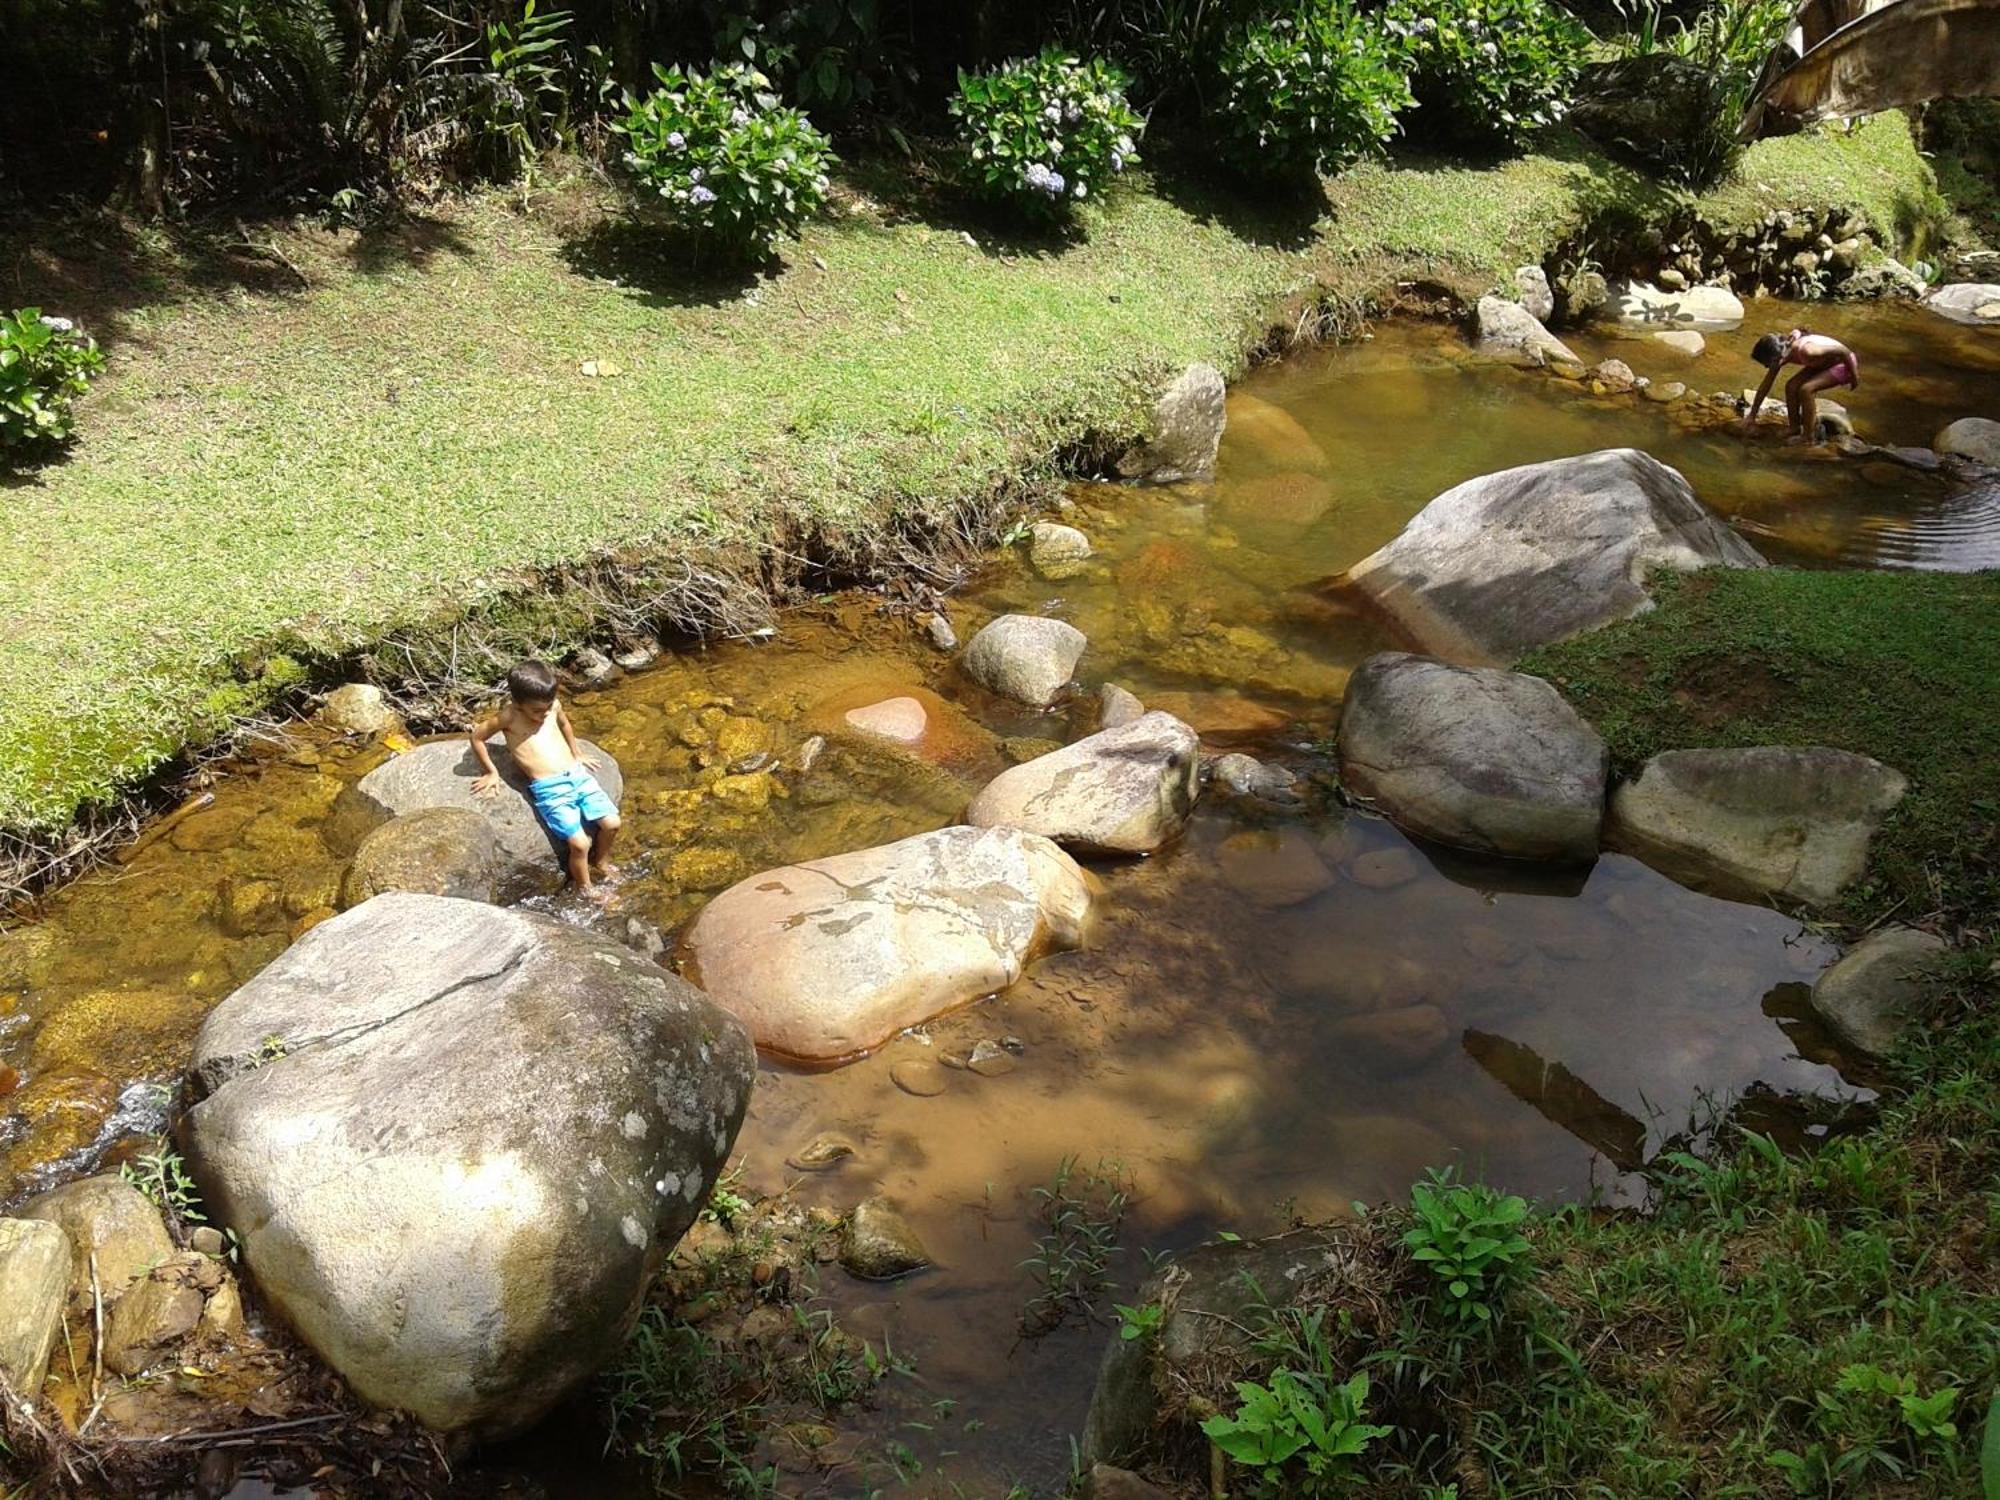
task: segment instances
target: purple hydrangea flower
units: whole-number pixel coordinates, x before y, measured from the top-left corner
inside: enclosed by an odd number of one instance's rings
[[[716,194],[704,186],[695,186],[689,194],[690,201],[695,205],[704,206],[716,200]]]
[[[667,140],[669,147],[675,150],[683,149],[686,144],[686,136],[681,132],[676,130],[669,133]]]

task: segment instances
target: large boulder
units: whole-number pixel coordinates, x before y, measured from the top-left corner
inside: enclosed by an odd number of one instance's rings
[[[50,1222],[64,1232],[71,1249],[69,1284],[72,1296],[91,1296],[93,1256],[98,1290],[108,1301],[116,1298],[133,1282],[172,1255],[174,1248],[157,1206],[117,1173],[106,1173],[69,1182],[33,1197],[15,1211],[22,1218]]]
[[[366,774],[355,787],[361,798],[392,818],[428,808],[447,807],[475,811],[488,820],[503,854],[513,863],[535,867],[561,858],[561,853],[537,820],[527,794],[527,784],[500,736],[487,742],[496,767],[502,774],[502,785],[489,797],[476,797],[470,789],[481,771],[469,744],[461,737],[427,743],[395,756]],[[594,775],[615,803],[622,795],[622,775],[616,761],[599,746],[579,740],[583,753],[598,763]]]
[[[1011,614],[995,619],[976,634],[963,655],[964,670],[982,686],[999,695],[1038,708],[1047,708],[1069,683],[1088,643],[1084,634],[1065,622],[1042,616]]]
[[[1154,711],[1129,724],[1099,732],[1005,772],[988,784],[971,803],[964,820],[974,827],[1011,827],[1043,835],[1075,851],[1103,854],[1149,854],[1181,833],[1198,794],[1199,742],[1193,729],[1166,713]]]
[[[1545,327],[1536,315],[1520,303],[1489,295],[1480,298],[1476,307],[1476,350],[1482,358],[1526,368],[1539,368],[1555,362],[1580,366],[1581,360]]]
[[[1975,326],[2000,326],[2000,284],[1959,283],[1936,288],[1923,297],[1923,307],[1954,322]]]
[[[267,1302],[368,1401],[410,1411],[431,1428],[488,1437],[521,1430],[587,1379],[624,1339],[654,1269],[694,1219],[721,1169],[747,1106],[756,1060],[744,1029],[704,995],[621,945],[544,916],[432,895],[389,893],[319,925],[214,1010],[196,1037],[182,1142],[208,1208],[241,1238],[244,1262]]]
[[[1959,455],[1993,468],[2000,468],[2000,421],[1978,417],[1966,417],[1950,423],[1937,434],[1932,446],[1939,453]]]
[[[1869,758],[1828,747],[1764,747],[1665,752],[1647,762],[1636,780],[1619,786],[1611,797],[1606,844],[1635,855],[1681,883],[1722,896],[1753,900],[1776,896],[1813,904],[1830,902],[1864,870],[1870,840],[1886,814],[1899,803],[1908,786],[1900,772]]]
[[[1351,678],[1340,718],[1338,742],[1343,783],[1350,792],[1376,803],[1405,830],[1455,847],[1510,857],[1589,862],[1598,854],[1609,759],[1603,741],[1546,680],[1501,670],[1461,667],[1420,656],[1391,652],[1372,656]]]
[[[1158,397],[1153,414],[1153,432],[1145,442],[1127,453],[1120,462],[1120,471],[1126,478],[1149,483],[1167,483],[1211,478],[1225,423],[1226,386],[1221,374],[1212,364],[1194,362]]]
[[[1725,287],[1697,286],[1668,291],[1641,281],[1627,281],[1611,288],[1610,314],[1622,327],[1647,332],[1669,329],[1691,329],[1702,332],[1728,331],[1740,326],[1745,314],[1743,302]]]
[[[902,1031],[1011,985],[1040,954],[1080,946],[1094,894],[1091,879],[1052,840],[1013,829],[955,827],[755,875],[725,890],[702,911],[685,938],[686,969],[698,985],[746,1022],[759,1047],[798,1060],[837,1061],[863,1054]]]
[[[1254,1360],[1255,1329],[1262,1312],[1281,1313],[1303,1299],[1330,1306],[1380,1306],[1383,1278],[1348,1232],[1326,1225],[1256,1240],[1234,1240],[1201,1246],[1154,1270],[1140,1287],[1134,1305],[1160,1307],[1161,1318],[1150,1338],[1113,1338],[1101,1363],[1080,1446],[1083,1463],[1128,1464],[1157,1446],[1172,1446],[1177,1435],[1162,1431],[1162,1421],[1172,1414],[1188,1420],[1186,1397],[1228,1399],[1227,1379]]]
[[[1889,927],[1863,940],[1819,976],[1812,989],[1811,1010],[1849,1047],[1867,1056],[1882,1057],[1891,1050],[1909,1017],[1910,1008],[1919,991],[1921,977],[1948,950],[1945,942],[1933,934],[1905,927]]]
[[[490,821],[479,813],[456,807],[431,807],[396,817],[372,831],[361,842],[343,880],[339,904],[346,910],[388,891],[407,891],[491,902],[495,899],[508,866]]]
[[[19,1399],[33,1401],[39,1393],[61,1324],[71,1270],[71,1249],[65,1234],[54,1224],[39,1220],[0,1218],[0,1377]]]
[[[1506,666],[1525,652],[1632,616],[1652,607],[1646,577],[1658,567],[1691,570],[1710,565],[1764,566],[1755,550],[1705,510],[1680,473],[1633,449],[1614,449],[1514,468],[1470,480],[1433,499],[1394,540],[1349,570],[1344,579],[1423,648],[1450,660]]]

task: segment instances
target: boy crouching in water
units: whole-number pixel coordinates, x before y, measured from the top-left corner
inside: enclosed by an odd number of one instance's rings
[[[496,714],[470,728],[468,739],[483,770],[471,789],[478,796],[494,796],[501,780],[485,741],[500,732],[523,775],[529,779],[528,794],[542,826],[566,845],[568,874],[577,889],[596,898],[594,880],[616,876],[608,858],[621,825],[616,807],[592,774],[598,762],[582,754],[566,712],[556,700],[556,675],[546,663],[530,660],[513,667],[507,678],[511,701]]]

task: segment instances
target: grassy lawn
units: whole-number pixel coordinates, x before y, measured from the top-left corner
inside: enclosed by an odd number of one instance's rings
[[[570,231],[496,193],[453,204],[397,235],[247,230],[266,252],[254,277],[195,263],[175,244],[117,245],[72,256],[58,232],[25,243],[7,300],[86,314],[111,354],[111,372],[82,408],[82,442],[64,461],[8,482],[11,535],[0,576],[0,829],[52,831],[298,678],[276,651],[333,654],[491,600],[539,569],[629,548],[671,555],[812,550],[865,559],[875,538],[947,517],[1090,435],[1132,431],[1154,380],[1196,357],[1233,367],[1286,299],[1393,268],[1447,267],[1481,276],[1554,252],[1608,205],[1653,193],[1632,174],[1572,148],[1488,168],[1368,165],[1331,184],[1328,211],[1292,232],[1169,183],[1134,188],[1084,216],[1084,235],[1064,246],[972,242],[946,206],[882,203],[851,187],[841,217],[814,226],[773,278],[720,284],[670,271],[647,254],[647,236],[600,225]],[[1907,183],[1928,180],[1899,117],[1856,134],[1753,149],[1744,179],[1817,203],[1891,159]],[[620,374],[587,378],[584,361],[612,361]]]
[[[1844,915],[1854,920],[1987,920],[2000,906],[2000,575],[1719,570],[1665,581],[1658,609],[1622,625],[1540,652],[1523,666],[1552,679],[1605,736],[1619,770],[1628,771],[1657,750],[1770,743],[1827,745],[1870,755],[1905,772],[1913,785],[1874,848],[1869,875],[1848,898]]]

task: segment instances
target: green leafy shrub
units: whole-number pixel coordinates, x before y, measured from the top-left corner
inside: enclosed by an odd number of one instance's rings
[[[1461,1183],[1448,1171],[1434,1172],[1411,1189],[1415,1222],[1402,1239],[1417,1261],[1428,1266],[1438,1282],[1450,1320],[1458,1327],[1491,1325],[1512,1285],[1525,1271],[1531,1245],[1517,1230],[1529,1212],[1527,1202],[1519,1196],[1502,1195],[1487,1186]]]
[[[1135,161],[1144,122],[1125,100],[1125,75],[1103,59],[1083,60],[1052,47],[1035,57],[1015,60],[987,74],[959,74],[959,89],[950,104],[971,182],[984,196],[1044,221],[1059,219]]]
[[[1568,92],[1582,66],[1589,37],[1584,28],[1550,0],[1452,0],[1441,6],[1417,0],[1393,0],[1383,13],[1383,24],[1406,48],[1412,70],[1412,85],[1427,133],[1470,142],[1497,136],[1516,144],[1532,130],[1558,121],[1565,112]]]
[[[824,204],[832,155],[826,137],[799,111],[781,106],[765,75],[742,65],[726,66],[708,74],[654,66],[660,87],[645,99],[631,101],[619,129],[627,140],[626,163],[643,183],[655,191],[676,223],[728,253],[748,257],[767,257],[780,236],[792,233]]]
[[[42,315],[40,308],[28,307],[0,317],[0,449],[29,451],[58,444],[73,435],[73,402],[105,366],[95,342],[66,319]]]
[[[1225,49],[1219,63],[1224,84],[1221,117],[1231,157],[1243,168],[1268,175],[1292,171],[1335,169],[1380,146],[1397,131],[1397,114],[1413,105],[1404,49],[1346,0],[1310,0],[1289,17],[1250,23]]]
[[[1354,1478],[1353,1463],[1375,1439],[1389,1435],[1394,1429],[1365,1422],[1369,1380],[1364,1372],[1337,1383],[1323,1375],[1279,1367],[1266,1385],[1247,1380],[1236,1384],[1239,1405],[1234,1415],[1217,1415],[1203,1423],[1202,1430],[1223,1453],[1256,1472],[1261,1493],[1316,1496],[1337,1491]]]

